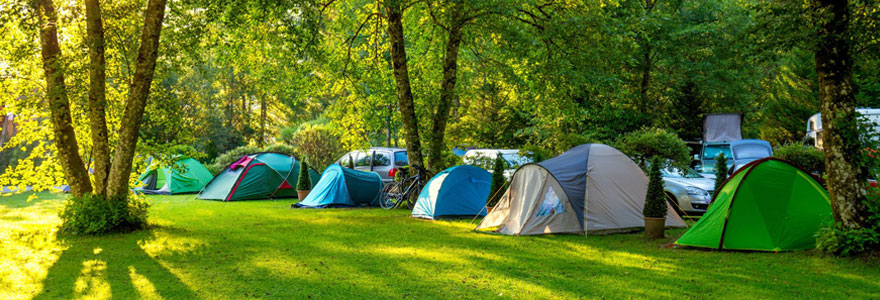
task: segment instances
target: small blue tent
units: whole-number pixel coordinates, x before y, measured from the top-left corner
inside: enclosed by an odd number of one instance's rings
[[[481,168],[468,165],[462,165],[449,168],[439,173],[430,180],[420,194],[412,212],[412,217],[431,219],[446,217],[486,215],[485,207],[490,192],[491,174]]]
[[[378,206],[383,196],[383,184],[381,178],[378,173],[361,171],[342,167],[337,164],[332,164],[326,168],[322,174],[320,179],[305,199],[294,205],[294,207],[311,208],[349,207],[364,206]]]

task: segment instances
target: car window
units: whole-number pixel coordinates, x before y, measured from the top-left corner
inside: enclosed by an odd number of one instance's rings
[[[408,164],[408,157],[406,152],[404,151],[394,152],[394,165],[397,166],[407,166]]]
[[[365,166],[369,167],[370,165],[370,156],[365,153],[359,151],[356,159],[355,164],[356,167]]]
[[[729,159],[733,158],[731,154],[730,147],[727,145],[714,145],[710,146],[707,146],[704,148],[703,157],[704,160],[713,160],[722,153],[724,153],[725,157]]]
[[[669,167],[661,170],[664,177],[673,178],[702,178],[703,176],[698,173],[691,168],[681,169],[674,167]]]
[[[391,160],[388,152],[375,152],[373,165],[376,166],[390,166],[391,164]]]
[[[344,155],[343,156],[343,157],[338,160],[338,164],[344,167],[345,167],[349,166],[349,162],[351,158],[355,157],[356,153],[352,152],[350,152]]]
[[[532,161],[528,157],[522,156],[517,153],[511,153],[507,154],[502,154],[502,157],[506,160],[507,164],[507,169],[514,169],[518,168],[522,165],[530,162]]]

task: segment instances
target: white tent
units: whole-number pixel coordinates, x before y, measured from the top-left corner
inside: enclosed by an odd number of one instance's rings
[[[556,233],[592,234],[628,231],[644,227],[642,211],[648,182],[647,176],[630,158],[615,148],[601,144],[585,144],[573,148],[557,157],[535,164],[526,164],[517,170],[508,189],[494,208],[475,229],[488,230],[511,235],[526,235]],[[666,222],[667,227],[685,227],[684,221],[669,207]]]

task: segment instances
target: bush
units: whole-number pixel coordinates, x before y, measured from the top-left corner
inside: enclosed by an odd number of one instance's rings
[[[297,155],[303,157],[308,157],[312,165],[320,170],[324,169],[328,166],[336,161],[345,152],[340,139],[327,125],[320,125],[302,124],[287,142],[292,145]]]
[[[816,148],[797,144],[786,144],[786,145],[778,147],[774,150],[774,155],[775,157],[789,161],[801,167],[808,172],[821,176],[825,173],[825,160],[824,153]]]
[[[681,168],[687,167],[691,160],[690,151],[685,142],[675,134],[664,129],[654,128],[643,128],[625,135],[617,143],[617,148],[629,156],[635,159],[639,166],[646,169],[646,159],[654,157],[659,157],[658,162],[665,166],[671,165]]]
[[[874,188],[870,187],[864,200],[869,215],[868,220],[869,226],[862,228],[855,229],[851,228],[845,228],[837,223],[821,229],[817,234],[817,248],[823,252],[839,256],[872,255],[876,255],[880,254],[880,188]]]
[[[643,216],[649,218],[665,218],[668,210],[665,197],[664,186],[660,169],[661,167],[660,158],[654,157],[651,161],[649,171],[649,181],[643,211]]]
[[[135,197],[120,196],[107,199],[102,196],[90,194],[79,197],[71,197],[65,204],[59,214],[62,224],[60,230],[61,234],[82,235],[99,235],[117,232],[126,232],[146,228],[149,204],[145,200]]]
[[[504,176],[504,172],[506,168],[506,162],[502,155],[499,152],[494,161],[493,171],[490,192],[491,199],[490,197],[489,201],[488,206],[494,206],[498,201],[501,197],[506,184],[506,180]]]
[[[716,160],[715,171],[715,184],[714,188],[716,193],[720,190],[722,186],[727,179],[728,175],[727,158],[724,153],[720,153],[715,159]]]
[[[304,158],[300,162],[299,176],[298,179],[296,189],[301,191],[310,190],[311,188],[311,183],[308,170],[310,168]]]
[[[225,168],[239,159],[245,155],[260,152],[262,150],[256,147],[246,145],[235,148],[224,153],[217,157],[214,162],[209,168],[212,173],[216,175]]]
[[[263,148],[262,152],[272,152],[295,156],[299,157],[296,153],[294,147],[288,145],[282,144],[273,144]]]

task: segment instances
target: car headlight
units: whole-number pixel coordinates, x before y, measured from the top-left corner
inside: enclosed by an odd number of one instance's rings
[[[696,187],[688,186],[686,189],[687,194],[691,195],[695,195],[708,196],[708,192],[707,191]]]

